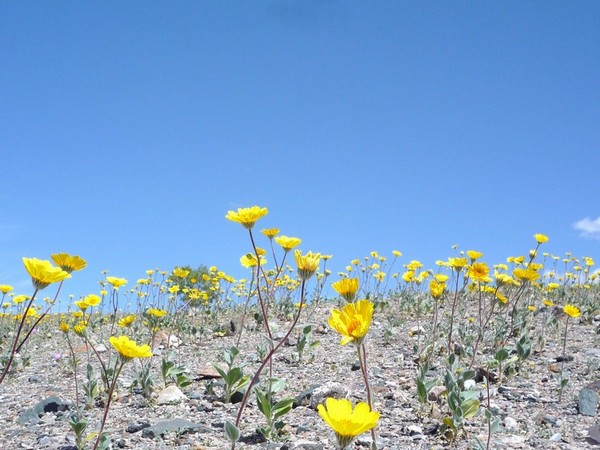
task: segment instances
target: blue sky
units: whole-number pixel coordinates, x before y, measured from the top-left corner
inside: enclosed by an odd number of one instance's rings
[[[245,275],[238,258],[249,250],[247,235],[240,226],[223,219],[229,209],[257,204],[271,211],[256,227],[279,227],[284,234],[303,238],[302,249],[332,254],[330,269],[341,270],[350,260],[376,250],[389,257],[393,248],[403,252],[402,264],[417,258],[430,265],[453,254],[451,245],[484,251],[484,260],[492,265],[534,247],[533,233],[549,234],[548,252],[593,257],[600,263],[600,209],[598,171],[600,158],[600,3],[594,1],[394,2],[267,0],[214,2],[0,2],[0,143],[3,179],[0,200],[0,283],[13,284],[20,293],[31,293],[21,256],[48,258],[51,253],[67,252],[87,258],[89,267],[69,280],[63,293],[79,296],[97,291],[102,269],[133,282],[151,268],[169,270],[177,265],[215,265],[236,277]]]

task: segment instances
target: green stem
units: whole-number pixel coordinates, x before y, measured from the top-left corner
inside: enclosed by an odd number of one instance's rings
[[[108,396],[102,419],[101,425],[93,450],[97,450],[98,447],[102,438],[102,434],[105,426],[110,406],[112,400],[112,396],[116,385],[117,380],[122,369],[126,361],[121,361],[121,363],[114,375],[111,385],[108,392]]]

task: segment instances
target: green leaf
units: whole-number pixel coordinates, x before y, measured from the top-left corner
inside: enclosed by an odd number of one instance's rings
[[[293,398],[289,398],[280,401],[276,403],[273,407],[273,412],[274,418],[278,418],[286,414],[291,410],[293,406],[294,400]]]
[[[232,442],[236,442],[238,441],[240,436],[240,432],[238,428],[232,423],[230,421],[226,421],[224,425],[224,431],[227,438]]]
[[[466,420],[467,419],[474,416],[477,412],[479,408],[480,403],[479,400],[475,399],[470,399],[472,400],[468,400],[464,401],[461,405],[461,408],[463,412],[463,416]]]
[[[259,409],[267,419],[270,423],[271,417],[271,404],[267,397],[263,392],[258,389],[254,390],[257,400],[257,405]]]

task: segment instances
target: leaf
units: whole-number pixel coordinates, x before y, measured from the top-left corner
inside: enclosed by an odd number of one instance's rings
[[[463,416],[466,420],[467,419],[474,416],[477,412],[479,408],[480,403],[479,400],[475,399],[470,399],[472,400],[468,400],[464,401],[461,405],[461,408],[463,412]]]
[[[224,431],[227,438],[232,442],[236,442],[238,441],[240,436],[240,432],[238,428],[231,422],[230,421],[226,421],[224,425]]]
[[[276,403],[273,407],[273,412],[274,418],[278,418],[286,414],[291,410],[293,406],[294,400],[293,398],[287,398]]]

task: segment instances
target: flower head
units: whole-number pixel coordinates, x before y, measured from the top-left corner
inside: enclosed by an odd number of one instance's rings
[[[320,253],[313,253],[309,251],[306,255],[302,255],[302,252],[299,250],[295,250],[294,254],[299,276],[302,280],[306,280],[310,278],[318,268],[320,261]]]
[[[13,290],[14,289],[13,286],[7,285],[0,285],[0,293],[5,294],[6,294]]]
[[[146,313],[149,315],[159,318],[165,316],[167,313],[167,311],[165,310],[155,308],[151,308],[146,311]]]
[[[515,268],[513,271],[513,275],[518,279],[521,281],[534,281],[540,277],[539,273],[533,269],[529,268]]]
[[[51,257],[55,264],[68,273],[79,270],[83,269],[87,266],[87,262],[82,258],[76,255],[71,256],[67,253],[58,253],[56,254],[52,254]]]
[[[63,322],[62,322],[60,323],[59,324],[59,328],[63,333],[67,333],[69,331],[70,327],[67,323]]]
[[[320,404],[317,406],[318,412],[322,419],[331,427],[335,434],[340,448],[345,449],[353,441],[355,437],[375,427],[381,414],[371,410],[368,404],[364,402],[359,402],[353,410],[350,400],[342,399],[327,398],[325,402],[325,406]]]
[[[275,242],[280,245],[283,249],[283,250],[287,252],[291,250],[301,244],[301,242],[302,242],[300,238],[293,237],[289,237],[284,235],[279,236],[275,237]]]
[[[121,327],[127,327],[129,326],[135,321],[136,317],[135,315],[129,315],[122,318],[118,321],[118,325]]]
[[[55,267],[48,261],[35,258],[27,258],[23,257],[23,262],[27,271],[31,277],[33,285],[37,289],[43,289],[53,283],[58,282],[70,277],[70,274],[59,267]]]
[[[468,256],[471,261],[474,261],[482,257],[483,255],[483,253],[478,251],[472,250],[468,250],[467,253]]]
[[[177,267],[174,269],[173,270],[173,275],[176,277],[181,278],[185,278],[189,275],[190,271],[189,270]]]
[[[547,235],[541,234],[537,233],[539,234],[534,234],[534,237],[537,243],[540,244],[548,242],[549,239]]]
[[[270,239],[271,239],[276,236],[279,232],[280,230],[277,228],[272,228],[268,229],[262,229],[261,232],[264,235]]]
[[[432,297],[436,299],[441,297],[443,294],[446,288],[446,284],[443,282],[439,282],[439,281],[435,279],[430,281],[429,286],[430,293]]]
[[[461,271],[467,264],[467,259],[465,258],[460,257],[456,257],[454,258],[450,258],[448,259],[448,263],[453,269],[457,271]]]
[[[574,318],[578,318],[581,314],[580,310],[574,305],[570,304],[566,304],[563,308],[564,313],[568,315],[569,317]]]
[[[337,293],[341,296],[348,302],[353,302],[356,296],[359,286],[359,282],[358,278],[343,278],[336,282],[332,283],[332,286]]]
[[[122,360],[125,361],[129,360],[133,358],[142,358],[151,357],[152,353],[151,349],[149,345],[142,345],[140,346],[126,336],[114,337],[116,336],[111,336],[109,340],[111,344],[116,350],[119,354]]]
[[[87,306],[96,306],[101,303],[101,299],[98,295],[94,294],[89,294],[88,296],[84,297],[84,301],[89,305]]]
[[[120,278],[111,276],[106,276],[106,281],[117,291],[119,287],[124,286],[127,282],[128,281],[124,278]]]
[[[358,302],[345,305],[342,310],[333,309],[327,323],[342,335],[340,345],[345,345],[350,342],[354,342],[356,345],[360,345],[364,339],[370,327],[373,315],[374,305],[370,300],[359,300]]]
[[[238,208],[237,212],[229,210],[225,218],[234,222],[241,223],[244,228],[248,229],[252,229],[256,221],[264,216],[268,213],[268,209],[263,207],[253,206],[248,208]]]
[[[484,283],[491,282],[491,278],[488,276],[490,269],[485,263],[481,262],[475,262],[468,267],[468,273],[469,277],[475,281]]]

